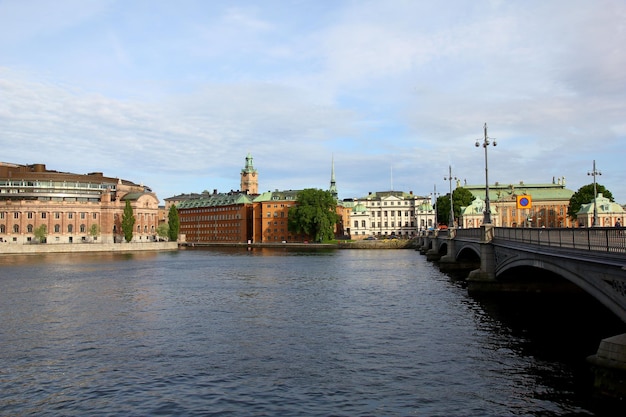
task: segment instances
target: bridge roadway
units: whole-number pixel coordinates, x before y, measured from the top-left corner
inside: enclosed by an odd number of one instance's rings
[[[487,225],[480,228],[468,229],[452,229],[448,231],[432,231],[419,235],[417,245],[429,260],[438,261],[441,271],[468,271],[466,280],[469,293],[522,291],[533,292],[559,292],[565,290],[567,282],[591,295],[626,323],[626,229],[612,228],[504,228]],[[602,340],[596,355],[589,358],[596,376],[595,387],[605,394],[626,398],[626,334]],[[550,279],[556,275],[568,281]]]

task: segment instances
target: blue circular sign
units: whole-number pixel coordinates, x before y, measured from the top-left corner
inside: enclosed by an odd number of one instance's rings
[[[530,202],[528,198],[527,197],[523,197],[519,199],[519,205],[523,207],[524,207],[528,206]]]

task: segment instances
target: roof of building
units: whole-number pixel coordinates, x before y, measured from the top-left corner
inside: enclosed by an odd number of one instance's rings
[[[187,199],[179,203],[177,207],[179,209],[183,209],[203,207],[210,207],[234,205],[250,204],[252,201],[250,197],[247,193],[239,191],[232,191],[228,193],[223,193],[203,194],[198,198]]]
[[[379,191],[377,192],[371,192],[365,197],[360,198],[359,200],[369,200],[384,199],[394,197],[401,199],[413,199],[424,198],[413,194],[412,192],[407,193],[402,191]]]
[[[461,208],[461,215],[464,216],[483,214],[485,210],[485,201],[480,198],[481,197],[476,197],[469,206]],[[498,211],[496,206],[490,205],[490,211],[492,215],[497,215]]]
[[[259,195],[255,199],[254,197],[254,202],[282,201],[296,201],[298,193],[303,190],[284,190],[282,191],[276,190],[274,191],[268,191]]]
[[[0,162],[0,179],[4,179],[13,181],[17,180],[34,181],[58,181],[86,183],[105,184],[110,184],[114,185],[120,183],[131,186],[141,186],[130,181],[117,178],[109,177],[104,176],[102,172],[93,172],[86,174],[80,174],[65,172],[61,172],[47,169],[45,164],[38,164],[24,165]]]
[[[615,202],[611,202],[608,198],[604,197],[600,192],[595,200],[597,212],[602,214],[606,213],[617,214],[623,214],[624,210],[622,206]],[[577,214],[578,216],[595,212],[594,211],[594,202],[593,200],[589,203],[583,204]]]
[[[490,201],[515,201],[516,195],[530,195],[535,202],[544,201],[569,201],[574,192],[566,188],[564,182],[545,184],[526,184],[522,182],[515,184],[510,184],[496,183],[489,186],[489,197]],[[475,197],[485,199],[485,184],[481,185],[464,185],[463,187],[472,193]]]

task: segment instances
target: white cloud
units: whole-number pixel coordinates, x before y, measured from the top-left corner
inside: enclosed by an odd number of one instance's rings
[[[252,152],[259,170],[263,189],[321,187],[328,185],[331,153],[335,155],[338,186],[351,196],[390,187],[390,170],[393,165],[395,186],[426,195],[436,182],[443,189],[448,164],[470,183],[484,180],[483,154],[473,146],[486,121],[499,146],[490,150],[490,178],[503,182],[547,182],[564,175],[574,190],[587,183],[586,172],[595,158],[605,173],[602,179],[617,198],[626,203],[625,169],[620,154],[624,141],[626,38],[626,5],[619,0],[530,2],[463,1],[423,2],[393,0],[388,2],[271,2],[261,7],[256,2],[205,2],[155,3],[148,14],[143,6],[125,2],[76,3],[55,1],[55,10],[44,4],[31,16],[21,2],[0,2],[0,95],[0,143],[11,162],[45,162],[54,170],[97,171],[150,183],[162,198],[175,193],[237,187],[245,153]],[[76,15],[65,15],[73,7]]]

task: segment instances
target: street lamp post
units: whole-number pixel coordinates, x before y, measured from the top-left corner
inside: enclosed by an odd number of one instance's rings
[[[448,177],[444,177],[444,180],[448,180],[449,181],[449,185],[450,207],[450,212],[449,227],[451,230],[454,226],[454,216],[453,207],[452,186],[452,179],[457,180],[457,178],[456,177],[452,177],[451,166],[449,166],[449,173]]]
[[[592,172],[588,172],[587,175],[593,176],[594,195],[593,220],[593,227],[598,227],[597,201],[597,193],[596,176],[602,175],[602,173],[596,170],[596,163],[594,159],[593,161],[593,170]]]
[[[438,227],[437,207],[437,199],[439,195],[436,190],[436,184],[434,184],[434,189],[432,193],[430,195],[433,201],[432,205],[434,212],[435,217],[434,224],[434,229],[437,229]]]
[[[489,193],[488,167],[488,147],[491,143],[490,144],[490,139],[487,134],[487,125],[485,122],[484,127],[484,137],[482,145],[484,149],[485,155],[485,171],[486,187],[485,208],[483,222],[483,224],[491,224],[491,215]],[[477,147],[481,146],[480,139],[476,141],[475,146]],[[497,144],[494,138],[493,142],[493,146],[497,146]]]

